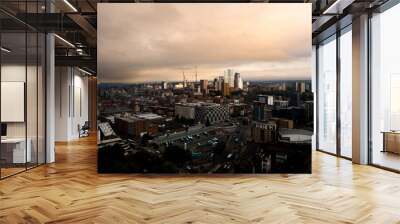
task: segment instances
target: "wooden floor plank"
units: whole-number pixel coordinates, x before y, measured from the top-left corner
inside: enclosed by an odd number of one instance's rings
[[[96,169],[97,153],[95,137],[91,137],[72,142],[56,144],[56,163],[40,167],[0,181],[0,223],[213,223],[400,223],[400,175],[368,166],[355,165],[348,161],[318,152],[313,152],[313,175],[245,175],[189,176],[183,177],[177,176],[153,175],[149,176],[121,174],[97,174]]]

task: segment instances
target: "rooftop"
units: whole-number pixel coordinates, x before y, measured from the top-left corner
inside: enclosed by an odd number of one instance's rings
[[[186,106],[191,107],[212,107],[221,106],[221,105],[217,103],[203,102],[198,102],[194,103],[176,103],[176,105]]]
[[[279,132],[283,137],[291,135],[301,135],[312,136],[314,132],[306,130],[302,129],[293,129],[285,128],[281,128],[280,127]]]
[[[117,116],[117,118],[130,122],[136,121],[139,120],[149,120],[162,119],[163,117],[159,115],[152,113],[140,113],[138,114],[132,114],[121,116]]]

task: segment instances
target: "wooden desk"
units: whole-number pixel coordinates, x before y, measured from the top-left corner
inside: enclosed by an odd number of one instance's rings
[[[388,131],[386,132],[382,132],[383,134],[383,151],[381,152],[390,152],[398,154],[400,154],[400,131]]]
[[[3,159],[8,163],[20,164],[21,163],[31,162],[31,143],[32,145],[31,139],[27,139],[23,138],[4,138],[6,139],[1,139],[1,153],[2,159]],[[25,147],[27,141],[27,147]]]

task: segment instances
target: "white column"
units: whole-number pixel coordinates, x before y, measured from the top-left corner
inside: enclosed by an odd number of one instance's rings
[[[55,147],[54,143],[55,125],[55,49],[54,34],[47,34],[46,39],[46,61],[47,65],[46,70],[46,163],[51,163],[55,161]]]
[[[315,45],[313,45],[312,48],[312,55],[311,59],[312,65],[311,63],[312,71],[312,92],[314,96],[313,100],[314,104],[313,111],[313,124],[314,124],[313,128],[312,145],[312,150],[316,150],[316,128],[316,115],[317,111],[316,104],[316,96],[315,94],[317,93],[316,88],[317,90],[316,81],[316,73],[317,75],[316,66],[317,61],[316,54],[316,50],[317,50]]]
[[[368,164],[368,15],[361,15],[360,17],[353,19],[352,30],[353,31],[352,38],[352,71],[353,75],[352,80],[352,93],[353,97],[352,102],[352,159],[354,163],[361,164]]]
[[[57,66],[55,70],[56,75],[55,80],[56,85],[55,94],[55,141],[67,141],[71,140],[72,106],[72,85],[72,68],[63,66]]]

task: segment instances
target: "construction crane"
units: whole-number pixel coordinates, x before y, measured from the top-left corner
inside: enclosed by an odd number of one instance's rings
[[[197,66],[195,66],[195,80],[196,84],[198,80],[197,77]]]
[[[186,87],[186,79],[185,75],[184,70],[182,70],[183,74],[183,86]]]

